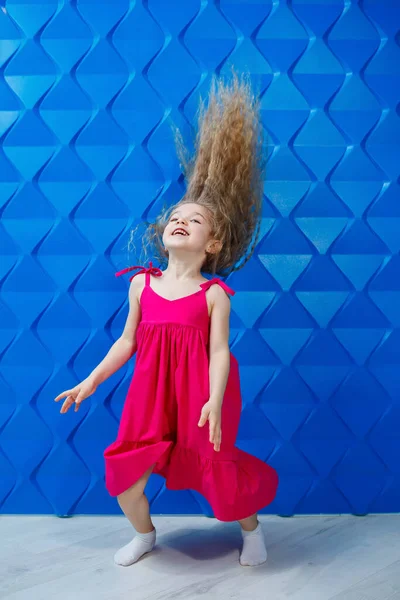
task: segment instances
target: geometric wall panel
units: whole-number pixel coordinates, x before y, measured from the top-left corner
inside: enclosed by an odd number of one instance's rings
[[[139,258],[127,249],[130,231],[139,221],[155,217],[163,203],[177,201],[185,190],[170,128],[173,121],[187,134],[191,132],[200,95],[205,98],[213,73],[228,74],[231,65],[250,72],[260,92],[262,118],[268,141],[268,160],[264,192],[262,235],[253,258],[227,281],[237,293],[231,300],[231,347],[240,364],[243,404],[238,445],[276,468],[280,481],[277,497],[264,511],[275,514],[400,512],[400,235],[400,4],[392,0],[294,0],[178,2],[111,0],[24,2],[9,0],[0,9],[0,206],[1,210],[0,311],[0,507],[2,513],[80,514],[121,512],[104,487],[103,450],[113,441],[136,359],[110,377],[80,409],[61,416],[53,398],[88,375],[120,334],[127,314],[127,281],[113,274]],[[204,498],[192,491],[168,492],[161,476],[151,475],[147,493],[154,513],[212,513]]]

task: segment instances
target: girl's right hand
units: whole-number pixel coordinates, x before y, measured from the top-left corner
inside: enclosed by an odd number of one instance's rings
[[[80,383],[73,388],[65,391],[58,395],[53,401],[57,402],[64,397],[67,396],[61,408],[60,413],[66,413],[75,402],[75,413],[79,409],[80,403],[85,399],[94,393],[98,387],[93,380],[88,377]]]

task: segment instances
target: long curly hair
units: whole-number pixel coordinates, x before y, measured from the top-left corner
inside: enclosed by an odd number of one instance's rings
[[[232,80],[226,84],[221,78],[213,77],[207,106],[201,97],[198,112],[198,123],[194,154],[190,156],[179,130],[175,126],[174,135],[178,155],[187,183],[186,192],[182,198],[171,206],[164,206],[154,223],[147,223],[142,240],[144,255],[150,255],[163,266],[168,263],[168,253],[162,243],[163,232],[171,214],[182,204],[187,202],[200,204],[208,209],[213,238],[223,242],[220,252],[207,254],[201,270],[206,273],[226,275],[243,267],[253,254],[260,232],[265,162],[263,148],[263,135],[259,111],[259,101],[255,96],[247,76],[239,77],[232,69]],[[130,243],[133,243],[135,230],[131,234]]]

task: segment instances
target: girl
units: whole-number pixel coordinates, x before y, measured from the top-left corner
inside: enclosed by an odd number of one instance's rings
[[[153,254],[165,268],[132,266],[117,272],[117,276],[132,270],[141,269],[130,277],[129,312],[123,333],[103,360],[83,382],[59,395],[56,401],[66,396],[60,412],[65,413],[75,402],[75,412],[83,400],[92,394],[100,384],[136,353],[135,369],[123,409],[117,438],[104,452],[107,491],[116,497],[122,510],[136,531],[136,537],[115,554],[115,563],[126,566],[132,564],[155,547],[156,535],[144,489],[151,473],[161,474],[166,480],[166,487],[171,490],[194,489],[209,501],[216,518],[222,521],[239,521],[243,538],[240,565],[253,566],[266,562],[267,554],[263,534],[256,512],[274,500],[278,484],[278,475],[272,467],[235,446],[241,410],[241,399],[238,363],[228,347],[229,333],[230,297],[236,293],[214,274],[226,274],[242,267],[253,253],[261,218],[263,171],[258,103],[252,95],[250,85],[233,74],[231,85],[213,80],[207,109],[201,101],[194,159],[187,161],[179,133],[176,137],[188,180],[187,193],[174,206],[163,211],[155,224],[150,224],[147,230],[144,246],[151,245]],[[211,279],[202,277],[201,272],[213,275]]]

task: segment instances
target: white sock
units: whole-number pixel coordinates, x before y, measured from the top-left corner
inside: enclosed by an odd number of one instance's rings
[[[256,566],[264,563],[267,559],[267,552],[263,532],[260,521],[257,527],[254,531],[245,531],[241,527],[243,539],[243,547],[240,556],[240,564],[243,566]]]
[[[114,562],[119,565],[124,566],[128,566],[136,562],[145,554],[152,551],[155,545],[156,539],[156,528],[154,530],[146,534],[137,533],[135,537],[127,544],[117,551],[114,557]]]

